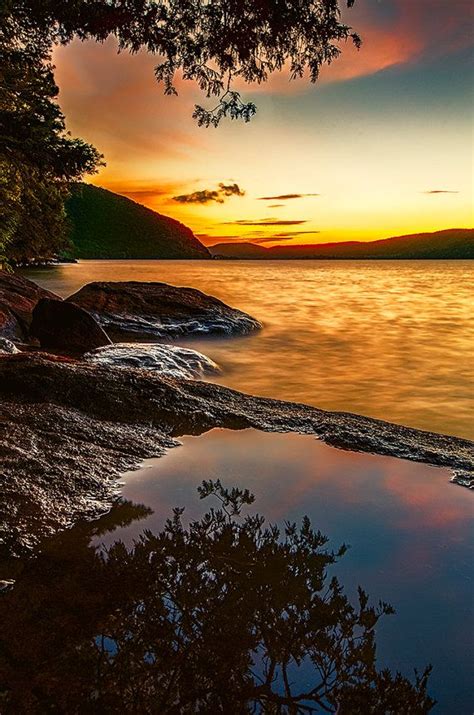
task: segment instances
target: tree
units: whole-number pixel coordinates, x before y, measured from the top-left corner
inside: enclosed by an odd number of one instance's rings
[[[29,23],[21,23],[11,15],[0,26],[0,239],[0,255],[14,263],[54,256],[67,244],[68,229],[64,209],[64,200],[67,195],[69,182],[95,170],[100,161],[100,156],[94,148],[79,139],[73,139],[66,133],[64,116],[55,100],[58,93],[50,57],[50,39]]]
[[[103,41],[111,34],[117,38],[121,49],[135,53],[143,49],[159,57],[156,78],[164,83],[165,94],[176,94],[174,79],[176,72],[181,71],[184,78],[195,82],[207,98],[217,97],[217,105],[209,110],[196,105],[194,115],[200,125],[217,125],[223,117],[248,121],[257,109],[253,103],[244,103],[234,87],[234,80],[262,83],[266,81],[271,73],[288,68],[291,78],[302,77],[307,70],[311,82],[317,81],[322,64],[331,62],[340,55],[342,42],[350,40],[359,48],[361,41],[359,36],[341,20],[341,0],[109,0],[105,2],[98,0],[11,0],[6,3],[10,12],[30,23],[52,42],[68,43],[73,37]],[[344,0],[347,6],[351,8],[356,0]]]
[[[143,508],[123,503],[96,525],[83,524],[46,545],[43,554],[27,563],[12,589],[0,598],[0,697],[4,714],[21,712],[114,713],[338,713],[342,715],[423,715],[435,704],[426,691],[429,668],[412,683],[402,675],[376,669],[375,626],[382,615],[394,612],[385,602],[373,608],[361,588],[357,604],[352,606],[336,578],[328,579],[327,570],[344,554],[345,546],[335,554],[325,549],[327,539],[304,518],[300,527],[288,523],[282,533],[274,526],[266,526],[262,516],[241,517],[241,510],[255,499],[247,490],[225,489],[219,481],[208,481],[199,490],[201,498],[216,497],[221,504],[185,529],[182,509],[177,509],[160,534],[144,533],[131,551],[118,541],[105,553],[90,546],[90,538],[145,514]],[[299,669],[304,669],[304,685],[298,685]]]

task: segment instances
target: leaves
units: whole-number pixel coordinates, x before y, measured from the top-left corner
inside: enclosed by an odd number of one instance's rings
[[[238,119],[248,122],[256,112],[254,103],[242,101],[234,86],[235,81],[260,84],[267,81],[271,74],[288,68],[290,79],[307,75],[311,82],[317,81],[321,66],[337,59],[346,40],[360,48],[361,38],[341,20],[340,1],[334,0],[211,0],[110,0],[106,3],[81,0],[70,2],[51,0],[10,0],[9,11],[26,24],[34,27],[51,42],[68,42],[76,36],[82,39],[92,38],[102,42],[111,34],[118,39],[120,49],[135,53],[143,49],[160,58],[154,74],[164,87],[165,95],[176,94],[175,75],[180,72],[185,80],[194,81],[206,98],[216,97],[220,100],[212,110],[196,105],[193,115],[200,126],[217,126],[223,118]],[[351,8],[354,0],[344,3]]]
[[[0,195],[2,202],[0,221],[0,253],[4,253],[11,262],[18,263],[51,258],[68,245],[67,239],[68,231],[64,209],[64,201],[70,181],[80,179],[84,174],[93,173],[101,162],[101,156],[93,147],[81,140],[70,137],[66,131],[64,117],[56,101],[58,89],[54,81],[53,67],[51,63],[49,41],[45,34],[11,16],[7,16],[0,28]]]

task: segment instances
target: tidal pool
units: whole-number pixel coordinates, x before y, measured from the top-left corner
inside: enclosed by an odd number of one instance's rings
[[[182,447],[170,450],[161,460],[147,460],[143,469],[124,476],[123,499],[150,507],[154,512],[141,520],[97,538],[95,543],[109,545],[119,538],[129,545],[146,529],[159,531],[175,506],[186,507],[185,519],[199,518],[210,505],[199,500],[196,489],[203,479],[221,479],[225,485],[245,487],[255,494],[256,500],[250,511],[263,513],[269,522],[299,521],[306,513],[316,528],[329,537],[329,545],[335,549],[344,542],[351,548],[333,569],[353,597],[359,584],[375,599],[387,601],[396,609],[396,615],[384,618],[378,629],[378,651],[380,663],[407,675],[429,663],[433,665],[430,691],[438,701],[435,713],[471,713],[474,700],[472,693],[474,612],[473,603],[473,505],[471,492],[451,483],[449,470],[387,457],[347,452],[330,447],[308,436],[271,434],[250,430],[240,431],[214,430],[202,436],[182,438]]]
[[[377,665],[412,678],[414,670],[433,664],[428,691],[438,702],[433,712],[461,715],[472,713],[473,639],[473,495],[466,489],[450,483],[450,470],[392,458],[348,452],[332,448],[310,436],[216,429],[197,437],[183,437],[181,446],[170,450],[162,459],[146,461],[142,469],[123,475],[122,501],[100,521],[81,524],[45,545],[44,553],[26,564],[5,599],[8,645],[17,673],[8,680],[23,688],[33,679],[35,693],[46,687],[58,689],[57,681],[65,662],[68,682],[59,685],[69,694],[90,685],[75,658],[100,637],[103,660],[115,653],[118,635],[104,635],[101,624],[108,622],[124,599],[123,592],[139,583],[141,597],[134,602],[133,619],[121,625],[126,644],[129,632],[142,644],[154,629],[154,600],[148,558],[134,560],[127,554],[143,534],[159,534],[174,507],[184,507],[183,526],[200,517],[214,504],[198,497],[197,489],[203,480],[221,480],[226,487],[249,488],[256,500],[245,512],[263,514],[270,523],[299,522],[307,514],[313,526],[329,538],[328,548],[336,551],[343,542],[351,548],[329,571],[338,577],[352,603],[357,601],[357,586],[363,586],[373,603],[383,600],[394,607],[396,614],[382,617],[377,627]],[[136,677],[133,657],[117,668],[121,685]],[[292,675],[292,682],[304,692],[310,681],[310,672],[305,665]],[[106,566],[96,557],[119,540],[126,546],[107,558]],[[146,605],[149,621],[140,621]],[[284,594],[286,583],[274,584]]]

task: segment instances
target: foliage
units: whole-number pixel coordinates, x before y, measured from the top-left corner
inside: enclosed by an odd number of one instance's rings
[[[163,83],[165,94],[176,94],[175,75],[180,71],[184,79],[194,81],[207,98],[218,97],[218,105],[210,110],[197,106],[194,114],[200,125],[217,125],[223,116],[248,121],[256,111],[255,104],[242,102],[234,86],[235,81],[263,83],[274,72],[287,68],[292,79],[307,74],[313,83],[317,80],[322,65],[331,62],[340,55],[342,41],[351,40],[358,48],[361,42],[359,36],[341,20],[340,0],[165,0],[109,0],[105,2],[86,0],[9,0],[10,11],[32,23],[53,41],[68,42],[74,37],[103,41],[112,34],[118,39],[120,48],[134,53],[144,49],[161,58],[155,70],[157,79]],[[350,8],[356,0],[346,0],[345,4]]]
[[[199,490],[202,499],[213,495],[221,504],[187,527],[183,523],[183,509],[176,509],[160,534],[145,532],[130,552],[118,541],[105,553],[90,547],[89,539],[101,529],[85,524],[49,544],[42,555],[26,564],[14,587],[1,598],[0,694],[5,712],[172,713],[302,713],[321,712],[386,715],[428,713],[434,703],[426,692],[429,668],[412,683],[401,675],[376,670],[375,628],[381,615],[393,612],[385,602],[372,607],[365,592],[359,588],[358,604],[352,606],[335,577],[328,581],[327,571],[345,551],[344,546],[335,554],[326,550],[327,539],[304,518],[300,527],[287,523],[282,534],[276,526],[267,526],[260,515],[241,516],[242,509],[254,501],[248,490],[225,489],[220,482],[207,481]],[[127,522],[130,511],[140,518],[140,507],[123,504],[103,520],[110,530],[114,519]]]
[[[69,182],[95,170],[101,158],[94,148],[81,140],[72,138],[66,133],[64,116],[55,100],[58,93],[51,62],[49,37],[27,23],[21,23],[15,17],[7,16],[0,29],[0,253],[15,263],[54,256],[67,242],[67,226],[64,204]]]

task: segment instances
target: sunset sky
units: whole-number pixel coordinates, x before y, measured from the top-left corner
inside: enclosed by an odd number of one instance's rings
[[[92,181],[184,222],[208,245],[222,241],[250,240],[268,245],[279,243],[314,243],[344,240],[371,240],[405,233],[472,226],[473,157],[472,152],[473,87],[473,5],[471,0],[357,0],[355,7],[345,13],[345,18],[364,39],[360,52],[347,45],[341,58],[324,71],[317,86],[304,81],[290,82],[287,74],[276,75],[267,85],[242,87],[244,101],[255,101],[259,112],[249,124],[225,122],[216,129],[198,128],[191,115],[195,103],[207,104],[192,84],[178,81],[179,97],[165,97],[152,72],[159,59],[148,55],[117,54],[113,40],[103,44],[75,42],[55,53],[61,104],[71,132],[93,143],[104,154],[107,165]]]

